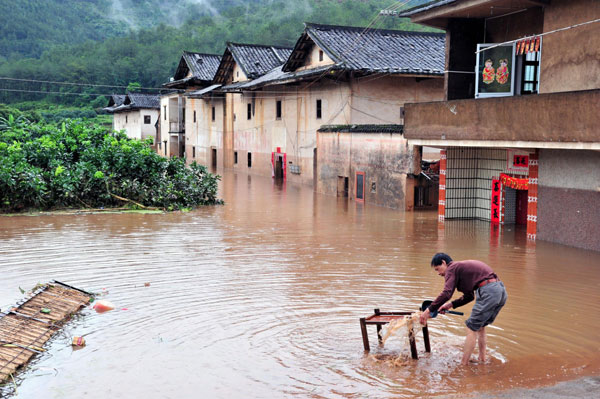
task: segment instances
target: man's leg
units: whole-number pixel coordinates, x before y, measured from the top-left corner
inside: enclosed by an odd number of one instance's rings
[[[485,362],[486,358],[486,336],[485,327],[483,327],[477,332],[478,336],[478,339],[477,337],[478,342],[479,356],[479,361],[484,362]]]
[[[464,365],[468,365],[471,356],[474,350],[476,342],[477,342],[478,332],[474,331],[467,327],[467,335],[464,346],[463,351],[463,355],[461,363]]]

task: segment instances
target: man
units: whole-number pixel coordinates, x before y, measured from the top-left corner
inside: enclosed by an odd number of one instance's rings
[[[475,260],[453,261],[450,256],[444,253],[436,253],[432,259],[431,265],[437,273],[445,278],[444,289],[428,308],[421,314],[420,319],[421,324],[425,325],[432,312],[436,311],[443,313],[447,310],[465,305],[474,299],[474,292],[476,296],[476,301],[470,317],[465,323],[467,327],[467,335],[463,349],[462,364],[467,365],[477,342],[479,349],[479,361],[485,362],[486,338],[485,326],[492,323],[506,302],[507,298],[505,287],[491,268],[483,262]],[[453,301],[450,300],[455,290],[462,292],[464,296]]]

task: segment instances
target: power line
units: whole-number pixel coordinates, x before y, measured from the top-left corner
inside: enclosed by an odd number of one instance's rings
[[[127,88],[130,86],[112,85],[94,84],[84,83],[66,82],[50,81],[29,79],[25,79],[5,77],[0,77],[0,80],[13,81],[25,82],[36,83],[41,83],[62,85],[79,86],[101,87],[112,88]],[[136,87],[136,89],[151,90],[169,90],[166,88],[156,88],[140,87]]]
[[[0,91],[12,92],[31,93],[51,94],[60,95],[66,95],[89,96],[104,96],[109,97],[113,95],[114,94],[108,94],[86,93],[71,93],[51,91],[26,90],[20,89],[12,89],[0,88]]]

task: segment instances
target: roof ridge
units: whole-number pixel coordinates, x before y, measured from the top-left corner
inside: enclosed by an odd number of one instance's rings
[[[186,54],[193,54],[207,56],[212,56],[221,57],[221,55],[219,54],[205,53],[201,52],[197,52],[184,50],[183,53]]]
[[[282,49],[286,49],[293,50],[293,47],[288,47],[272,45],[260,44],[243,43],[231,42],[227,42],[227,46],[231,45],[238,46],[242,46],[259,47],[268,49],[271,48]]]
[[[333,25],[322,24],[305,22],[306,29],[315,28],[320,28],[341,29],[350,30],[363,31],[368,29],[371,32],[375,31],[376,32],[386,33],[418,35],[437,36],[445,36],[445,33],[417,31],[403,30],[386,29],[382,29],[363,27],[355,26]]]

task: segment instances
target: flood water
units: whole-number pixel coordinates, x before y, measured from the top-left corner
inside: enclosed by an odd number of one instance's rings
[[[0,307],[4,310],[23,297],[19,290],[55,279],[89,291],[102,292],[118,309],[100,315],[87,307],[46,345],[47,350],[17,377],[17,393],[12,382],[3,388],[2,394],[20,398],[189,398],[193,397],[234,398],[294,397],[309,398],[394,398],[450,395],[538,386],[600,373],[600,264],[597,253],[542,242],[528,243],[523,229],[507,228],[496,232],[485,222],[451,221],[439,225],[435,211],[408,213],[314,194],[308,187],[274,185],[268,178],[225,173],[220,192],[227,204],[186,213],[26,216],[0,217]],[[375,327],[369,327],[372,355],[364,354],[358,319],[380,308],[384,311],[415,311],[424,299],[434,299],[444,282],[429,266],[431,256],[438,251],[448,252],[454,259],[481,259],[492,266],[505,284],[510,298],[493,326],[488,328],[489,363],[484,365],[459,366],[465,316],[439,316],[429,324],[433,353],[425,355],[421,333],[416,337],[420,358],[392,366],[386,359],[410,354],[403,336],[389,339],[384,348],[377,347]],[[71,337],[86,334],[87,347],[73,351]],[[469,314],[471,305],[461,309]]]

